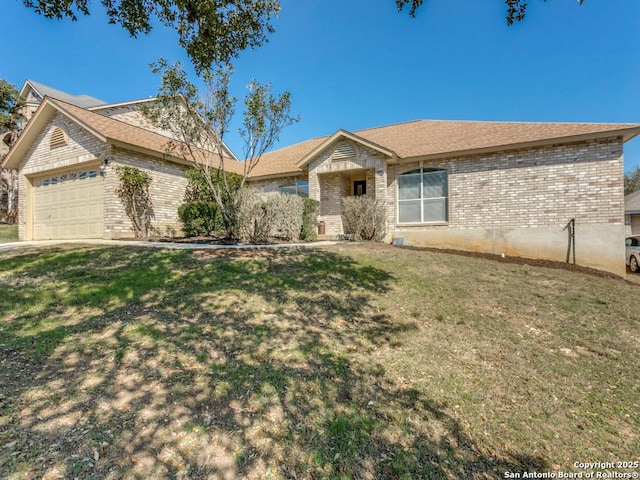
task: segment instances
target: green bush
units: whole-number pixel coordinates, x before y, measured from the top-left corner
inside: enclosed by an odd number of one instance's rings
[[[209,236],[213,234],[222,232],[223,228],[218,209],[216,204],[212,202],[202,201],[193,201],[181,205],[178,211],[179,217],[183,224],[183,231],[185,235],[189,237],[198,236]]]
[[[317,231],[319,210],[320,202],[316,200],[308,198],[304,198],[303,201],[303,211],[302,222],[303,220],[301,231],[299,236],[300,240],[309,241],[314,241],[317,237]]]
[[[185,194],[185,202],[204,201],[213,201],[214,197],[208,184],[205,180],[204,173],[196,168],[191,168],[184,173],[188,181]],[[240,186],[242,176],[232,173],[226,174],[228,184],[232,192],[237,190]],[[214,169],[210,173],[212,183],[221,187],[223,180],[222,175],[219,171]]]
[[[154,231],[151,220],[155,217],[150,192],[150,186],[152,182],[152,178],[149,173],[136,167],[123,165],[119,165],[114,168],[119,180],[116,192],[125,208],[125,212],[131,221],[135,237],[139,238],[144,237],[148,237]]]
[[[265,207],[273,212],[273,223],[271,228],[270,235],[287,241],[297,241],[301,231],[303,223],[303,199],[295,195],[279,193],[280,194],[270,195],[265,199]]]

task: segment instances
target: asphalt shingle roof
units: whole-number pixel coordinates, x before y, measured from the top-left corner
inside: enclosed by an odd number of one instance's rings
[[[318,137],[294,145],[270,152],[264,154],[257,165],[252,170],[250,177],[258,177],[288,173],[302,172],[296,165],[297,162],[327,139],[329,137]]]
[[[625,211],[640,211],[640,190],[629,194],[625,196]]]
[[[49,99],[49,101],[75,119],[104,137],[121,143],[139,147],[156,152],[165,154],[169,143],[172,139],[154,132],[117,120],[56,99]],[[225,159],[225,170],[235,173],[242,174],[243,168],[241,163],[231,159]],[[219,161],[219,156],[212,154],[216,160]]]
[[[418,120],[410,122],[356,131],[353,134],[393,152],[401,159],[422,156],[439,156],[485,149],[497,151],[512,148],[528,143],[557,140],[559,144],[568,138],[582,135],[611,133],[626,129],[640,128],[640,124],[582,123],[534,123]],[[252,172],[252,177],[300,172],[300,168],[296,164],[330,137],[326,136],[316,138],[274,151],[264,155],[259,164]]]

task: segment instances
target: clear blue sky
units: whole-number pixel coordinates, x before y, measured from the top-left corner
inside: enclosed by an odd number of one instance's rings
[[[237,62],[233,93],[239,98],[252,77],[273,84],[275,92],[292,91],[295,112],[302,114],[301,122],[282,133],[280,147],[313,137],[330,134],[339,128],[354,130],[418,119],[609,122],[640,123],[640,0],[586,0],[582,7],[574,0],[531,0],[526,21],[507,28],[503,0],[426,0],[415,19],[396,12],[394,0],[282,0],[282,11],[274,23],[276,31],[267,44],[255,51],[245,51]],[[111,103],[154,96],[160,80],[150,72],[149,63],[162,56],[171,61],[186,60],[173,31],[158,26],[150,35],[132,40],[121,27],[107,24],[98,0],[91,1],[95,13],[76,22],[45,20],[23,6],[22,0],[4,0],[0,17],[0,41],[3,46],[0,76],[19,87],[27,77],[73,94],[86,93]],[[640,166],[640,138],[625,145],[625,170]],[[231,148],[241,154],[241,143],[234,134],[238,124],[226,139]]]

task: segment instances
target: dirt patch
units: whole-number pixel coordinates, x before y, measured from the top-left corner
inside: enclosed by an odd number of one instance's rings
[[[475,258],[490,260],[502,263],[558,269],[588,274],[602,278],[620,278],[618,275],[583,266],[575,265],[569,263],[538,259],[532,259],[519,257],[501,256],[501,255],[477,252],[473,252],[450,249],[442,249],[426,247],[400,246],[398,248],[413,250],[427,251],[437,253],[442,253]]]
[[[280,248],[276,249],[270,248],[251,247],[249,248],[223,248],[217,249],[195,250],[193,252],[194,257],[200,260],[209,260],[226,258],[227,259],[250,259],[273,258],[281,257],[289,255],[293,252],[301,250],[296,247]]]

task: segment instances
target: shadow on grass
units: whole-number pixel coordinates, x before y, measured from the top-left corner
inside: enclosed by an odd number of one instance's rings
[[[485,452],[469,438],[447,408],[385,373],[384,365],[376,361],[376,350],[392,347],[400,333],[411,332],[417,326],[376,310],[374,296],[388,293],[394,278],[388,273],[329,251],[283,250],[238,257],[207,257],[206,253],[140,250],[129,248],[90,248],[17,255],[0,261],[1,314],[0,435],[0,470],[18,475],[117,478],[469,478],[504,477],[504,473],[545,470],[545,461],[515,452]]]

